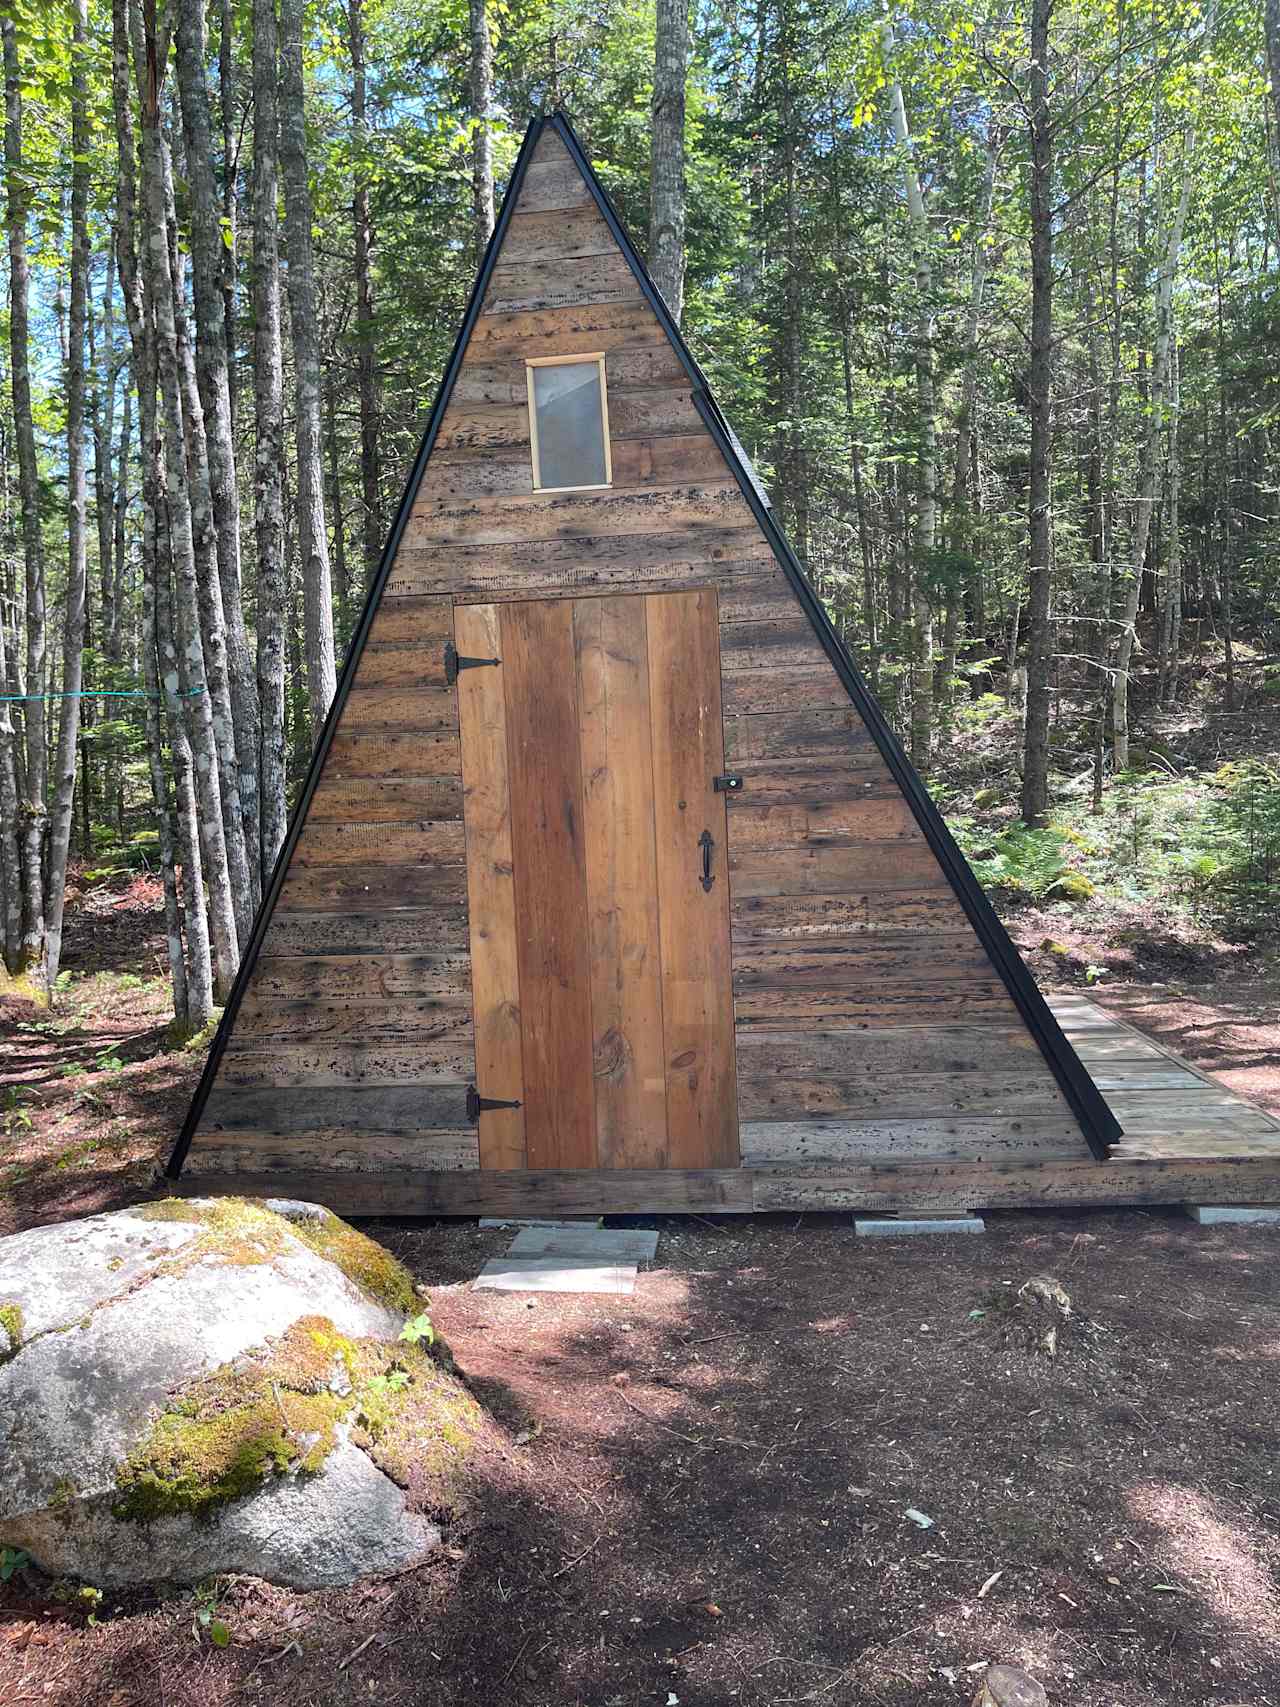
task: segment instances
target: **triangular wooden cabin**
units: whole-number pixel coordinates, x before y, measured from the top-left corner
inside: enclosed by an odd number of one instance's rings
[[[563,116],[530,128],[284,849],[169,1171],[187,1190],[311,1196],[347,1213],[580,1213],[1023,1204],[1193,1195],[1106,1159],[1120,1127],[1013,948],[806,581],[747,462]]]

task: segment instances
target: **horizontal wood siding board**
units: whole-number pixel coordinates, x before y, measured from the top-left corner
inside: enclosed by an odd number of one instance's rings
[[[736,486],[728,478],[695,486],[677,483],[651,490],[614,488],[599,492],[549,492],[500,499],[424,500],[416,505],[408,531],[409,544],[419,547],[469,543],[483,546],[598,535],[602,530],[620,535],[668,532],[679,529],[720,528],[741,525],[742,501]]]
[[[410,822],[426,819],[459,818],[462,813],[462,782],[459,776],[339,777],[327,776],[315,793],[308,819],[309,826],[327,823],[347,824],[357,822]]]
[[[740,1063],[738,1079],[739,1108],[743,1119],[756,1122],[838,1118],[842,1116],[882,1119],[934,1119],[960,1115],[1004,1118],[1040,1113],[1057,1104],[1064,1114],[1067,1107],[1051,1078],[1047,1085],[1038,1073],[1021,1078],[997,1077],[986,1071],[952,1074],[907,1073],[893,1080],[864,1072],[845,1078],[825,1074],[811,1078],[777,1075],[751,1076],[745,1063]]]
[[[445,775],[451,778],[460,777],[460,750],[456,732],[364,733],[357,734],[340,731],[333,739],[329,759],[333,780],[361,778]]]
[[[824,893],[783,896],[756,895],[733,898],[732,915],[735,933],[763,939],[820,939],[836,935],[916,932],[931,935],[954,927],[956,912],[950,889],[940,884],[933,889],[901,890],[865,888],[845,894]]]
[[[460,997],[402,998],[360,1002],[348,999],[293,1001],[259,998],[251,993],[244,998],[254,1036],[262,1042],[289,1044],[328,1038],[365,1043],[380,1041],[415,1043],[434,1038],[461,1040],[469,1049],[471,1036],[470,1001]]]
[[[1280,1202],[1280,1159],[1191,1159],[1186,1161],[1063,1159],[1037,1159],[995,1162],[946,1159],[814,1167],[780,1165],[687,1175],[671,1170],[574,1171],[555,1174],[427,1170],[288,1169],[231,1173],[193,1170],[185,1174],[178,1188],[183,1195],[289,1196],[326,1204],[337,1212],[356,1217],[455,1215],[693,1214],[861,1210],[889,1212],[981,1208],[1039,1208],[1201,1202],[1257,1204]]]
[[[291,912],[310,911],[329,912],[348,904],[361,909],[423,908],[435,904],[465,903],[466,897],[466,871],[461,861],[464,849],[460,844],[450,864],[337,866],[315,867],[294,864],[282,892],[282,904]]]
[[[440,820],[420,819],[410,824],[396,821],[349,824],[311,824],[299,847],[294,864],[299,868],[334,866],[366,867],[450,864],[459,862],[462,839],[460,818],[454,817]]]
[[[582,1170],[519,1172],[434,1172],[408,1169],[375,1173],[313,1169],[239,1174],[195,1173],[183,1177],[182,1191],[192,1196],[206,1192],[266,1196],[290,1196],[327,1204],[340,1213],[357,1216],[409,1215],[598,1214],[605,1203],[610,1213],[650,1214],[679,1213],[751,1213],[752,1177],[746,1170]]]
[[[378,999],[403,996],[468,995],[470,988],[470,958],[464,946],[441,952],[386,954],[365,950],[329,955],[283,956],[264,953],[259,959],[252,985],[255,997],[297,1000],[328,996],[349,999]]]
[[[474,1074],[473,1052],[468,1040],[453,1037],[417,1047],[411,1041],[296,1043],[280,1041],[256,1048],[231,1045],[226,1052],[219,1084],[232,1088],[337,1087],[363,1088],[467,1082]]]
[[[439,1171],[472,1171],[480,1165],[475,1131],[356,1132],[323,1128],[301,1134],[255,1131],[216,1132],[201,1129],[197,1160],[201,1170],[213,1175],[248,1174],[261,1178],[272,1170],[320,1169],[344,1175],[352,1171],[409,1169]]]
[[[919,1023],[916,1027],[799,1029],[758,1027],[740,1034],[738,1048],[740,1077],[747,1080],[832,1078],[843,1082],[858,1078],[889,1088],[896,1082],[916,1074],[958,1076],[984,1074],[1025,1081],[1036,1078],[1040,1060],[1033,1041],[1022,1029],[961,1023],[949,1026]]]
[[[1056,1115],[913,1116],[897,1118],[754,1122],[744,1120],[740,1131],[744,1165],[793,1162],[835,1162],[937,1156],[991,1160],[1010,1155],[1079,1156],[1083,1149],[1078,1125],[1064,1104]]]
[[[444,1130],[470,1132],[471,1125],[466,1116],[466,1086],[432,1081],[420,1085],[368,1088],[325,1087],[321,1088],[278,1087],[238,1089],[217,1085],[209,1097],[204,1114],[205,1125],[223,1131],[261,1131],[302,1134],[320,1126],[337,1131],[386,1131],[407,1133]]]
[[[1008,1025],[1016,1011],[1002,983],[993,976],[985,982],[953,985],[923,992],[909,983],[875,990],[836,990],[744,989],[735,994],[738,1034],[751,1025],[812,1024],[825,1020],[838,1024],[859,1023],[870,1028],[898,1025],[918,1027],[927,1020],[944,1026],[981,1018]]]
[[[348,910],[325,912],[276,910],[264,941],[264,950],[274,957],[293,956],[417,953],[428,942],[435,949],[465,947],[467,940],[467,907],[464,899],[451,904],[369,913]]]

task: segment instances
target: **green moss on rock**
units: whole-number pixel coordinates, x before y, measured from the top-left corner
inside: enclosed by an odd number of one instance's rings
[[[350,1398],[332,1389],[336,1365],[330,1342],[343,1340],[326,1318],[304,1318],[263,1352],[223,1365],[181,1391],[120,1469],[114,1514],[121,1518],[145,1523],[170,1514],[210,1518],[221,1506],[254,1492],[275,1475],[312,1474],[320,1470],[336,1442],[336,1428],[350,1407]]]
[[[0,1328],[8,1342],[7,1349],[0,1345],[0,1362],[5,1361],[17,1352],[23,1342],[24,1327],[22,1310],[17,1303],[2,1303],[0,1307]]]
[[[272,1210],[259,1200],[227,1196],[207,1203],[171,1198],[141,1206],[135,1213],[142,1219],[193,1222],[205,1229],[193,1243],[163,1265],[165,1272],[175,1272],[210,1255],[221,1262],[249,1264],[272,1261],[283,1247],[287,1232],[320,1256],[332,1262],[371,1300],[406,1315],[413,1313],[419,1302],[411,1274],[391,1253],[324,1208],[316,1215],[294,1220]]]
[[[1094,884],[1083,873],[1070,871],[1058,879],[1047,892],[1048,898],[1056,900],[1085,900],[1093,897],[1096,892]]]
[[[411,1491],[416,1504],[443,1517],[457,1516],[467,1504],[467,1462],[485,1424],[483,1409],[461,1381],[422,1346],[377,1347],[371,1359],[367,1350],[377,1342],[364,1342],[366,1353],[354,1416],[352,1438],[392,1480]]]

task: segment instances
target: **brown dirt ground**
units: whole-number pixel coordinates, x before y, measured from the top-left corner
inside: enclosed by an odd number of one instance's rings
[[[865,1243],[841,1216],[664,1221],[658,1262],[630,1299],[473,1294],[466,1284],[507,1236],[465,1223],[368,1223],[431,1289],[433,1317],[500,1423],[475,1463],[475,1506],[435,1562],[399,1577],[338,1592],[298,1594],[239,1578],[213,1589],[232,1642],[222,1651],[193,1636],[193,1596],[106,1598],[95,1627],[24,1575],[0,1589],[0,1705],[71,1707],[311,1707],[464,1707],[844,1707],[969,1701],[985,1660],[1016,1659],[1042,1679],[1052,1702],[1107,1707],[1280,1707],[1280,1355],[1279,1230],[1200,1228],[1170,1212],[993,1215],[987,1237]],[[177,1121],[199,1057],[165,1050],[162,990],[118,970],[79,983],[53,1021],[11,1004],[0,1017],[0,1090],[23,1086],[0,1130],[0,1231],[134,1200]],[[1280,1032],[1261,999],[1214,991],[1198,996],[1108,991],[1105,1000],[1240,1088],[1274,1103]],[[1054,1273],[1076,1305],[1056,1359],[1037,1350],[1010,1304],[1025,1278]]]

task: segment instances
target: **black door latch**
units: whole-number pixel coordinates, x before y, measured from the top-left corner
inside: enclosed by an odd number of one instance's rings
[[[501,659],[497,657],[485,658],[466,656],[458,653],[452,641],[445,644],[444,659],[444,668],[446,683],[451,686],[455,684],[460,671],[476,667],[500,665]]]
[[[727,773],[713,777],[713,788],[715,792],[733,793],[740,792],[744,786],[744,779],[742,775],[737,773]]]
[[[493,1110],[521,1108],[521,1101],[510,1101],[482,1097],[474,1085],[469,1085],[466,1094],[466,1111],[468,1119],[472,1124],[476,1124],[482,1112]]]

